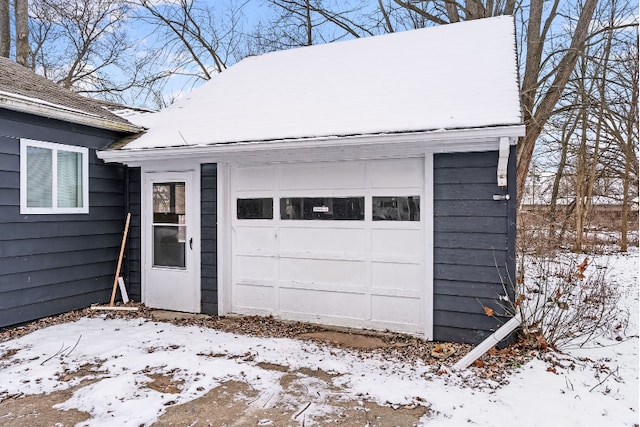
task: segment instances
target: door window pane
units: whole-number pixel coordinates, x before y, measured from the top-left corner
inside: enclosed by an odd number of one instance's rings
[[[153,227],[154,248],[153,249],[153,266],[170,267],[185,268],[185,255],[186,243],[185,238],[186,226],[156,226]]]
[[[273,219],[273,198],[255,198],[253,199],[237,199],[237,219]]]
[[[173,224],[185,224],[185,182],[173,182],[171,183],[153,183],[153,207],[154,223]]]
[[[372,219],[375,221],[420,221],[420,196],[405,196],[391,197],[393,196],[384,197],[374,196],[372,206]]]
[[[153,183],[153,267],[186,268],[186,239],[187,233],[185,211],[185,183],[181,182]]]
[[[281,219],[300,220],[364,220],[364,197],[322,197],[308,198],[297,197],[293,198],[280,198],[280,211]]]

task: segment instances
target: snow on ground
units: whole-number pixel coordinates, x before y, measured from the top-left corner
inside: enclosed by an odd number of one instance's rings
[[[567,368],[554,367],[542,359],[535,358],[513,373],[507,386],[496,387],[486,380],[480,381],[486,386],[473,388],[463,385],[462,379],[475,376],[473,369],[457,374],[438,375],[435,366],[419,363],[413,365],[384,357],[383,353],[372,353],[368,355],[299,340],[249,337],[193,326],[179,326],[142,319],[84,318],[75,322],[48,327],[19,338],[0,344],[0,396],[47,393],[78,384],[82,378],[60,381],[66,373],[93,366],[100,380],[77,389],[69,400],[58,406],[62,409],[73,408],[90,413],[93,417],[83,425],[97,426],[108,425],[135,426],[153,423],[170,405],[184,403],[201,396],[227,380],[243,381],[266,397],[282,392],[280,382],[283,372],[266,368],[264,363],[287,366],[292,370],[307,368],[318,369],[334,374],[332,387],[342,388],[341,393],[345,399],[357,401],[364,396],[381,404],[429,404],[432,411],[421,419],[422,424],[430,426],[519,426],[632,426],[638,424],[638,253],[636,248],[630,255],[597,256],[593,262],[608,266],[609,276],[624,292],[624,302],[630,309],[631,317],[625,340],[621,342],[599,339],[591,348],[575,350],[555,357]],[[183,381],[180,393],[163,393],[144,386],[154,373],[163,373]],[[330,392],[321,381],[306,381],[309,395],[322,395]],[[319,402],[307,408],[307,416],[320,416],[333,409]]]

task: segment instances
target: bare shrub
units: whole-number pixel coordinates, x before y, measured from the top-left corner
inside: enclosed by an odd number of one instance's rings
[[[618,288],[607,280],[606,269],[589,264],[589,258],[585,258],[579,263],[577,256],[557,256],[553,258],[529,256],[523,258],[522,264],[527,263],[527,274],[519,276],[516,282],[516,299],[512,307],[522,318],[522,334],[524,339],[535,346],[545,349],[549,347],[557,350],[583,346],[602,336],[622,341],[621,336],[628,323],[629,313],[619,307],[621,294]],[[521,264],[521,272],[526,267]]]

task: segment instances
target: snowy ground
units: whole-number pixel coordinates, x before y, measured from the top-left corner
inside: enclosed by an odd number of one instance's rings
[[[631,254],[595,257],[594,263],[608,264],[609,276],[625,293],[624,303],[630,308],[631,318],[624,342],[601,340],[591,347],[556,356],[566,368],[535,358],[510,375],[508,385],[496,387],[490,380],[482,379],[483,387],[467,387],[464,380],[475,375],[473,368],[460,374],[438,374],[436,366],[425,364],[408,364],[374,352],[369,355],[300,340],[250,337],[193,326],[180,326],[141,319],[84,318],[78,321],[44,328],[25,336],[0,344],[0,399],[20,401],[14,397],[56,392],[71,387],[74,392],[56,409],[75,409],[91,414],[81,425],[99,426],[110,425],[127,426],[152,425],[169,408],[201,397],[220,386],[235,381],[247,384],[251,391],[242,402],[245,414],[253,407],[288,409],[286,423],[266,417],[243,425],[322,425],[336,420],[340,401],[366,412],[364,401],[403,407],[425,406],[430,409],[416,421],[418,425],[439,426],[479,425],[484,426],[638,426],[638,252],[636,248]],[[171,381],[164,389],[149,386],[159,375]],[[0,406],[0,426],[13,417]],[[207,420],[198,420],[193,425],[216,425],[214,414]],[[374,425],[388,425],[383,418]],[[283,382],[284,375],[289,375],[291,381]]]

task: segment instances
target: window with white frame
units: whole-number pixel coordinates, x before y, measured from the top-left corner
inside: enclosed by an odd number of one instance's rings
[[[88,148],[25,139],[21,139],[20,154],[20,197],[21,201],[20,210],[22,214],[53,214],[76,213],[89,213],[88,195]]]

